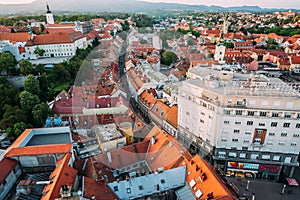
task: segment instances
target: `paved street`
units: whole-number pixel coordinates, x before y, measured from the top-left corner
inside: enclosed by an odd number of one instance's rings
[[[236,178],[227,178],[233,183],[234,183],[239,190],[241,194],[245,194],[246,198],[252,197],[253,192],[255,195],[255,200],[300,200],[300,187],[290,186],[286,186],[285,192],[282,196],[281,192],[284,184],[282,183],[278,183],[270,182],[262,180],[250,180],[249,188],[248,192],[246,189],[247,181],[247,179],[243,179],[239,180]],[[296,178],[299,184],[300,178],[300,168],[298,167],[295,171],[294,178]],[[289,190],[293,191],[289,194],[288,192]]]

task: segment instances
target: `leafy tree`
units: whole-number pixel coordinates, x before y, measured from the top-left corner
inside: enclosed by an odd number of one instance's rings
[[[43,33],[45,29],[45,26],[42,24],[41,23],[39,29],[40,33]]]
[[[174,52],[170,51],[165,51],[162,56],[162,64],[169,65],[172,63],[176,62],[178,59],[178,57]]]
[[[28,75],[28,76],[25,81],[24,90],[32,94],[38,95],[40,93],[40,89],[39,82],[33,75]]]
[[[44,55],[45,51],[45,50],[38,47],[36,47],[36,50],[35,48],[34,53],[42,57]]]
[[[63,83],[67,82],[71,80],[71,76],[69,72],[63,64],[57,64],[59,65],[55,65],[51,74],[51,77],[52,81],[56,82]]]
[[[4,112],[5,112],[4,108],[5,104],[8,104],[14,106],[18,104],[18,94],[19,92],[17,88],[9,82],[3,77],[0,77],[0,118],[2,117]]]
[[[4,71],[9,75],[13,75],[14,71],[15,73],[17,62],[14,56],[9,52],[3,52],[5,53],[0,53],[0,71]]]
[[[16,140],[21,134],[21,133],[25,131],[24,130],[28,128],[32,128],[33,127],[29,124],[23,123],[25,122],[22,122],[14,124],[14,126],[7,129],[6,128],[7,137],[6,135],[7,139],[8,139],[12,141]]]
[[[129,22],[126,20],[125,19],[124,23],[120,24],[122,25],[122,30],[124,31],[128,31],[130,28]]]
[[[230,42],[226,42],[225,44],[226,48],[234,48],[234,43]]]
[[[20,70],[20,71],[23,75],[27,75],[31,73],[32,73],[33,69],[33,65],[30,61],[26,60],[22,60],[22,62],[21,60],[19,64]]]
[[[45,66],[44,68],[43,64],[38,64],[34,70],[34,74],[37,75],[43,74],[45,71]]]
[[[26,122],[26,116],[25,112],[21,110],[18,106],[12,106],[7,104],[3,107],[4,113],[2,119],[0,122],[0,128],[3,130],[7,129],[8,127],[12,127],[15,123],[22,122]]]
[[[44,124],[46,119],[50,113],[51,112],[48,105],[45,103],[42,103],[35,105],[32,110],[32,114],[34,121],[34,125],[38,127],[42,127]]]
[[[40,103],[40,100],[38,96],[30,93],[31,92],[24,91],[22,92],[21,92],[19,96],[20,98],[20,103],[22,110],[26,112],[27,114],[31,114],[32,109],[36,104]]]

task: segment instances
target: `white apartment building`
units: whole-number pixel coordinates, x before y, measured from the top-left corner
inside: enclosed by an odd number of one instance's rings
[[[185,81],[179,89],[178,100],[178,140],[182,142],[184,146],[194,153],[199,153],[202,157],[206,157],[222,168],[228,176],[233,176],[260,178],[273,180],[277,180],[282,176],[292,177],[295,167],[299,165],[298,160],[300,148],[300,95],[299,90],[300,86],[296,84],[287,84],[276,78],[269,79],[262,75],[239,74],[225,71],[218,71],[206,68],[202,68],[196,73],[204,75],[202,77]]]

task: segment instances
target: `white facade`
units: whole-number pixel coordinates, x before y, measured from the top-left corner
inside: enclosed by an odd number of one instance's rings
[[[47,24],[54,24],[54,18],[52,13],[47,13],[46,16],[46,20]]]
[[[180,141],[184,143],[187,148],[193,149],[198,148],[206,154],[211,154],[215,161],[221,160],[226,167],[226,161],[239,161],[268,164],[274,164],[280,166],[287,166],[292,167],[285,172],[290,177],[293,173],[293,167],[300,165],[297,161],[300,149],[300,96],[299,91],[294,90],[291,86],[284,83],[275,78],[267,80],[263,77],[250,76],[249,80],[237,80],[237,75],[230,81],[219,81],[219,76],[214,79],[195,79],[187,81],[179,88],[178,103],[178,120]]]
[[[87,46],[87,42],[85,37],[79,39],[69,43],[55,44],[44,44],[31,46],[27,46],[25,47],[26,53],[22,55],[24,59],[28,59],[32,60],[40,58],[40,56],[34,53],[34,52],[37,47],[41,49],[45,50],[45,52],[42,58],[59,57],[71,57],[75,55],[76,55],[76,50],[77,48],[81,49],[85,49]]]
[[[219,63],[223,63],[222,62],[224,59],[225,55],[225,51],[226,47],[224,45],[220,44],[221,45],[216,45],[215,55],[214,56],[214,60],[218,61]]]

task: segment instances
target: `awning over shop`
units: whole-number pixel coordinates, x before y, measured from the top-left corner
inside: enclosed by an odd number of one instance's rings
[[[287,181],[289,185],[294,186],[298,186],[298,183],[296,179],[292,178],[286,178]]]

